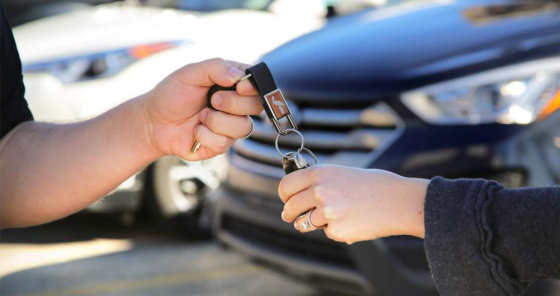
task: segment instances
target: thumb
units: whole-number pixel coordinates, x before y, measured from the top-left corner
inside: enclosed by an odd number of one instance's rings
[[[209,87],[216,84],[226,87],[231,86],[246,74],[233,64],[232,64],[220,58],[215,58],[186,66],[179,70],[179,75],[182,82],[189,85],[196,86]]]

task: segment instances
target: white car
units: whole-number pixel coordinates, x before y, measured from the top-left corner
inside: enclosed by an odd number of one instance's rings
[[[36,120],[55,122],[70,122],[88,119],[148,90],[172,71],[186,64],[214,57],[219,57],[249,63],[253,62],[263,54],[291,39],[321,27],[326,20],[311,9],[308,13],[284,13],[285,4],[280,5],[277,11],[233,10],[205,13],[116,3],[98,6],[43,19],[25,24],[14,29],[14,33],[23,64],[27,100]],[[126,210],[130,213],[140,207],[140,197],[146,193],[144,201],[148,209],[164,221],[174,218],[190,217],[199,211],[200,198],[204,190],[216,188],[224,177],[226,163],[224,158],[216,158],[205,162],[191,163],[172,157],[167,157],[157,161],[147,170],[128,179],[108,197],[88,208],[94,211]]]

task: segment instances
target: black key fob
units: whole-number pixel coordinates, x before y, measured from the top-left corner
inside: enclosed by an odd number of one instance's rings
[[[297,170],[308,168],[309,166],[308,162],[299,154],[295,152],[288,152],[282,159],[282,165],[286,175],[287,175]]]

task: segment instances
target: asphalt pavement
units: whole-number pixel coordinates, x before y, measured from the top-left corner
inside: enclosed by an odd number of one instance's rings
[[[172,232],[162,231],[146,223],[138,223],[132,226],[125,226],[119,222],[118,216],[107,215],[82,214],[42,226],[24,229],[0,231],[0,296],[15,296],[110,295],[115,296],[138,295],[275,295],[324,295],[318,291],[259,266],[234,252],[221,249],[211,240],[194,239]]]

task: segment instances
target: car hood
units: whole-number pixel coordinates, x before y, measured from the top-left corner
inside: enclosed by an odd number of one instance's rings
[[[489,5],[487,1],[425,1],[404,4],[377,10],[370,10],[337,20],[321,30],[292,41],[263,57],[270,67],[279,85],[292,97],[311,99],[369,98],[388,95],[447,79],[530,59],[558,54],[560,50],[560,13],[557,5],[538,2],[523,4],[501,3]]]

